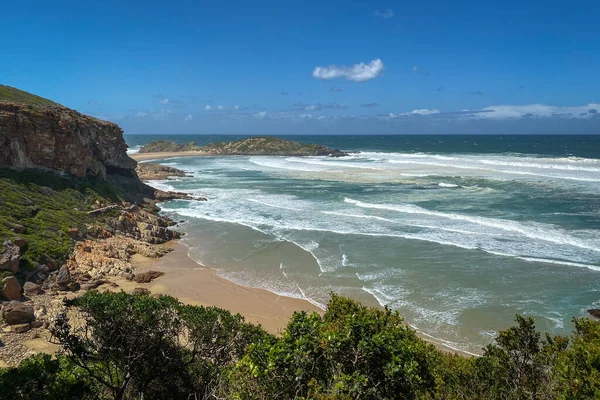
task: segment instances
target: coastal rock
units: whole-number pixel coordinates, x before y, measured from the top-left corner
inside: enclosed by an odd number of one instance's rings
[[[0,255],[0,271],[8,271],[14,274],[18,272],[19,268],[20,254],[20,248],[10,241],[4,241],[2,252]]]
[[[85,284],[81,284],[80,289],[86,291],[95,289],[99,286],[95,283],[83,283]]]
[[[161,244],[171,240],[181,238],[181,233],[167,229],[163,227],[140,222],[138,225],[141,235],[140,239],[153,244]]]
[[[156,200],[161,202],[166,201],[178,199],[189,200],[206,201],[207,198],[195,197],[187,193],[181,192],[168,192],[160,190],[157,190],[153,193]]]
[[[148,289],[140,287],[138,287],[134,289],[133,294],[142,295],[146,295],[150,294],[150,291]]]
[[[592,317],[596,318],[600,318],[600,309],[588,309],[587,311]]]
[[[44,255],[41,260],[42,264],[43,264],[48,267],[49,271],[54,271],[58,268],[58,264],[55,260],[50,257],[46,255]]]
[[[20,324],[12,325],[11,328],[12,332],[17,333],[23,333],[27,332],[31,329],[31,325],[28,323],[24,324]]]
[[[145,273],[136,274],[133,278],[134,281],[138,283],[149,283],[153,280],[165,274],[162,272],[150,270],[151,271],[143,272]]]
[[[78,237],[79,235],[79,229],[77,228],[69,228],[67,232],[69,236],[69,237],[73,239]]]
[[[22,225],[19,224],[15,224],[12,229],[13,231],[14,232],[18,234],[25,234],[26,232],[26,228]]]
[[[12,302],[2,308],[2,316],[5,322],[9,325],[28,324],[34,320],[34,314],[33,307],[17,302]]]
[[[135,176],[136,162],[126,155],[127,146],[123,138],[123,130],[114,123],[87,116],[47,100],[43,104],[27,100],[36,97],[14,88],[2,86],[3,90],[24,94],[22,103],[0,101],[0,166],[15,168],[47,168],[61,171],[77,177],[84,177],[90,175],[105,177],[108,172],[129,176]]]
[[[29,296],[37,295],[40,294],[41,290],[41,286],[32,282],[27,281],[23,286],[24,293]]]
[[[142,163],[137,165],[136,172],[139,178],[143,180],[165,180],[171,177],[186,177],[190,175],[181,170],[168,166],[158,164],[146,163]]]
[[[58,273],[56,278],[56,282],[60,287],[64,287],[68,285],[71,281],[71,277],[69,269],[67,264],[64,264],[60,269]]]
[[[13,243],[19,248],[21,255],[27,249],[28,243],[25,239],[19,238],[17,238],[13,240]]]
[[[10,301],[13,300],[19,300],[21,297],[21,286],[19,282],[15,276],[11,276],[9,277],[5,277],[0,284],[2,289],[0,291],[0,297]]]

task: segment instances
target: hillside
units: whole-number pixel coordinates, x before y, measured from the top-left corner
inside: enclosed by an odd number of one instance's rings
[[[41,107],[56,106],[60,106],[59,104],[45,98],[26,92],[16,88],[0,84],[0,101],[12,102],[16,103],[25,104],[31,106]]]
[[[21,343],[39,335],[48,318],[41,310],[61,298],[60,293],[88,290],[107,283],[111,277],[127,273],[133,276],[135,267],[130,262],[131,256],[138,253],[153,257],[164,255],[167,249],[154,246],[181,236],[168,228],[173,222],[158,215],[157,201],[189,196],[158,191],[143,183],[136,174],[136,162],[127,156],[123,132],[116,124],[84,115],[46,99],[6,86],[0,86],[0,301],[4,301],[0,330],[0,365],[17,363],[27,352]],[[6,309],[9,300],[12,308]],[[11,318],[13,308],[16,314]]]
[[[348,155],[347,153],[318,144],[307,144],[299,142],[290,141],[275,137],[262,137],[258,136],[244,139],[232,142],[221,142],[211,143],[205,146],[198,146],[193,142],[185,144],[178,144],[169,140],[154,141],[147,144],[140,149],[140,153],[167,152],[197,152],[210,155],[258,155],[281,156],[325,156],[340,157]]]

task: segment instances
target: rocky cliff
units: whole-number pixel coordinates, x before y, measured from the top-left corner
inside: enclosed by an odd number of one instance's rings
[[[0,362],[15,364],[27,354],[22,345],[32,335],[29,330],[41,330],[48,322],[44,302],[59,301],[66,293],[92,289],[110,283],[115,276],[135,277],[135,266],[131,261],[131,255],[140,254],[150,257],[159,257],[169,250],[158,245],[180,237],[180,233],[167,229],[175,222],[160,215],[156,202],[191,196],[156,190],[143,183],[136,174],[136,162],[128,157],[122,130],[115,124],[84,115],[43,98],[0,84],[0,316],[0,345],[0,355]],[[174,171],[161,171],[170,174]]]
[[[115,124],[88,116],[51,102],[41,103],[32,101],[40,98],[12,88],[1,86],[0,91],[0,167],[21,168],[45,168],[62,171],[77,177],[84,177],[90,175],[105,177],[108,172],[126,176],[135,176],[136,162],[126,155],[127,146],[123,138],[123,130]]]

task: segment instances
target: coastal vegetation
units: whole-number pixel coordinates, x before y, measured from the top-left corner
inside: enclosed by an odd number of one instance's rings
[[[29,93],[13,87],[0,84],[0,101],[5,101],[18,103],[25,104],[30,106],[37,107],[59,106],[59,104],[45,98]]]
[[[127,156],[121,129],[114,124],[92,119],[16,89],[0,86],[0,232],[3,242],[0,257],[2,307],[1,354],[11,345],[18,346],[22,334],[39,337],[47,328],[59,352],[10,359],[13,366],[0,369],[0,397],[8,399],[344,399],[499,399],[600,399],[600,321],[582,318],[574,320],[575,332],[569,337],[540,335],[532,318],[516,316],[516,325],[502,332],[477,358],[443,352],[419,337],[394,310],[368,307],[332,293],[325,313],[296,312],[279,335],[270,334],[261,327],[247,323],[241,315],[213,307],[187,305],[169,296],[152,296],[145,287],[134,288],[134,294],[96,290],[116,283],[109,281],[117,275],[140,284],[162,275],[157,270],[134,274],[131,255],[159,257],[167,251],[156,246],[181,235],[168,229],[173,221],[158,215],[157,201],[188,197],[184,194],[157,191],[141,183],[136,172],[136,163]],[[263,154],[292,155],[332,155],[327,148],[261,137],[200,147],[213,154]],[[162,167],[141,167],[140,174],[169,176],[184,172]],[[51,314],[44,303],[55,308]]]
[[[153,141],[140,148],[140,153],[167,152],[196,152],[211,155],[245,155],[298,156],[328,156],[339,157],[348,155],[347,153],[318,144],[307,144],[299,142],[290,141],[275,137],[266,137],[258,136],[231,142],[216,142],[203,146],[199,146],[192,142],[184,144],[179,144],[172,141],[166,140]]]
[[[396,312],[388,309],[375,309],[332,294],[325,314],[296,312],[279,336],[270,335],[260,327],[246,323],[243,317],[218,308],[186,305],[168,296],[153,297],[147,294],[105,293],[89,292],[65,303],[65,308],[50,328],[63,351],[54,357],[43,354],[26,359],[17,367],[0,370],[0,392],[4,398],[35,399],[39,398],[58,399],[224,399],[565,399],[591,399],[600,397],[600,322],[588,319],[575,319],[575,331],[571,337],[541,337],[531,318],[517,317],[515,326],[501,332],[495,343],[485,348],[481,357],[466,357],[441,351],[418,337]]]
[[[25,266],[31,268],[45,257],[49,257],[61,263],[69,256],[74,244],[68,232],[76,229],[83,237],[93,222],[97,222],[115,215],[105,213],[99,218],[92,215],[89,211],[107,204],[119,203],[124,200],[121,191],[111,182],[92,177],[82,180],[48,171],[31,170],[21,171],[0,168],[0,237],[11,240],[24,239],[28,244],[22,258]]]

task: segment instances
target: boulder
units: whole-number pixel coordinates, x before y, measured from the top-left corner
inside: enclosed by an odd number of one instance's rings
[[[0,297],[10,301],[13,300],[19,300],[21,297],[21,286],[19,282],[15,276],[11,276],[9,277],[5,277],[0,284],[2,289],[0,291]]]
[[[82,290],[86,291],[95,289],[99,286],[97,284],[93,283],[84,283],[80,285],[81,290]]]
[[[4,270],[9,271],[14,274],[18,272],[19,268],[20,254],[20,248],[10,241],[6,240],[3,244],[2,254],[0,252],[0,271]]]
[[[79,236],[79,229],[77,228],[69,228],[67,234],[68,232],[69,237],[74,239],[75,238]]]
[[[2,316],[5,322],[9,325],[28,324],[35,319],[34,314],[33,307],[17,302],[12,302],[2,308]]]
[[[47,255],[44,255],[42,258],[41,263],[47,266],[50,272],[51,271],[55,271],[58,267],[58,263],[53,259]]]
[[[28,323],[24,324],[22,324],[12,325],[11,328],[12,332],[17,333],[23,333],[27,332],[31,329],[31,325]]]
[[[600,318],[600,309],[591,309],[587,310],[590,315],[595,318]]]
[[[149,283],[153,280],[165,274],[162,272],[150,270],[151,271],[143,272],[145,273],[136,274],[133,278],[134,281],[138,283]]]
[[[12,229],[13,231],[14,232],[18,234],[25,234],[26,232],[26,227],[23,227],[25,226],[19,224],[15,224]]]
[[[56,283],[60,286],[66,286],[71,282],[71,278],[69,269],[67,265],[67,263],[60,268],[56,278]]]
[[[136,295],[146,295],[150,294],[150,291],[148,289],[140,287],[138,287],[134,289],[133,294]]]
[[[36,295],[40,294],[41,290],[41,289],[40,285],[28,281],[27,283],[26,281],[23,287],[24,291],[25,294],[29,296]]]
[[[19,238],[16,239],[12,242],[18,247],[19,247],[21,255],[26,249],[28,244],[28,243],[25,239]]]
[[[37,321],[33,321],[30,325],[32,329],[34,329],[42,327],[44,325],[44,321],[40,320],[35,320]]]

